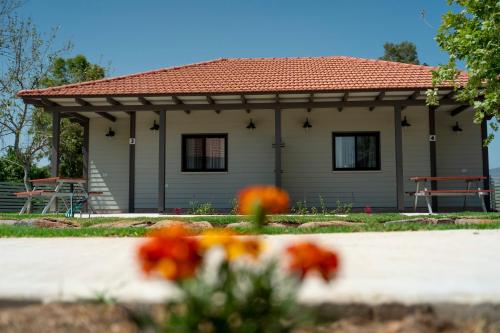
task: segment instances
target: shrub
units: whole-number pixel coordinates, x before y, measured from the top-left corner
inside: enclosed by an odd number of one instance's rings
[[[203,203],[199,203],[196,201],[190,201],[190,204],[189,202],[190,207],[188,211],[188,214],[195,215],[210,215],[215,214],[215,210],[210,202]]]

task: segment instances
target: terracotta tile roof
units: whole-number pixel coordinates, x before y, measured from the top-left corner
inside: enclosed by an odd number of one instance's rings
[[[312,91],[361,90],[427,88],[431,87],[431,73],[432,67],[342,56],[333,56],[329,57],[285,58],[248,58],[220,59],[199,63],[92,81],[44,89],[19,91],[18,96],[56,96],[117,95],[195,94],[289,92]],[[464,73],[461,78],[465,82],[466,74]]]

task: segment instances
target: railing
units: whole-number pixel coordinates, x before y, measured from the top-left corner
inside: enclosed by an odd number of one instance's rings
[[[25,187],[22,183],[10,182],[0,182],[0,212],[19,212],[24,204],[27,198],[18,198],[12,193],[25,191]],[[32,203],[32,212],[37,213],[41,212],[43,208],[46,204],[48,199],[41,197],[34,197]],[[63,192],[69,191],[69,184],[64,186]],[[43,187],[39,188],[43,190]]]

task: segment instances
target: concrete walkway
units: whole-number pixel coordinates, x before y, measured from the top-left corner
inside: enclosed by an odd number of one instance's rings
[[[448,231],[326,234],[316,235],[287,235],[267,236],[269,254],[277,252],[291,242],[305,238],[315,240],[338,250],[342,260],[342,269],[337,280],[327,286],[315,278],[308,279],[300,291],[302,302],[363,302],[372,304],[393,301],[408,304],[427,302],[449,302],[474,304],[485,302],[500,303],[500,230],[475,231],[471,230]],[[71,300],[83,298],[94,298],[103,295],[125,301],[161,301],[165,297],[175,295],[175,289],[167,283],[144,278],[138,270],[135,249],[142,239],[130,238],[12,238],[0,240],[0,299],[18,299]]]

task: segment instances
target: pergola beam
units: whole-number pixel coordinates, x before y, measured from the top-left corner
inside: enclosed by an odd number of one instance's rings
[[[240,99],[242,104],[248,104],[246,97],[244,95],[240,95]],[[251,110],[250,109],[246,109],[246,112],[249,113],[250,113]]]
[[[210,96],[206,96],[206,98],[207,102],[211,105],[214,105],[215,107],[216,103],[212,97]],[[221,111],[219,109],[215,109],[215,111],[218,115]]]
[[[173,95],[171,97],[173,102],[174,102],[175,105],[184,105],[184,102],[180,100],[177,96]],[[191,111],[188,109],[186,109],[185,111],[184,109],[185,113],[190,114]]]
[[[268,103],[249,103],[243,104],[239,103],[223,104],[218,104],[217,107],[220,110],[271,109],[279,108],[281,109],[304,108],[333,108],[354,107],[387,106],[425,106],[425,100],[381,100],[377,101],[340,101],[318,102],[290,102]],[[140,105],[84,106],[59,106],[45,107],[46,111],[67,112],[116,112],[139,111],[186,110],[213,110],[213,105],[207,104],[188,104],[166,105],[150,104],[152,105]],[[457,105],[456,101],[452,99],[444,99],[439,101],[441,105]]]
[[[138,97],[138,101],[143,105],[152,105],[152,103],[145,98],[141,96],[142,97]]]
[[[379,93],[375,99],[375,101],[379,101],[383,100],[383,99],[385,95],[385,91],[383,91]],[[373,111],[375,108],[375,106],[370,106],[369,109],[369,111]]]
[[[342,101],[344,104],[347,100],[349,95],[349,92],[345,92],[342,98]],[[338,111],[341,112],[343,110],[343,106],[339,106],[341,107],[338,107]]]
[[[452,110],[451,111],[451,116],[455,116],[459,114],[471,106],[469,105],[462,105]]]
[[[113,122],[116,122],[116,117],[115,117],[112,115],[106,112],[95,112],[99,115],[104,118]]]
[[[418,90],[416,91],[415,91],[409,96],[408,96],[407,100],[416,100],[419,95],[420,97],[420,91]],[[406,107],[407,106],[402,106],[401,109],[401,111],[405,109]]]
[[[93,105],[88,102],[82,99],[83,98],[76,97],[75,100],[75,102],[81,106],[91,106]]]
[[[111,97],[106,97],[106,101],[110,104],[115,106],[120,105],[122,104],[115,99]]]

